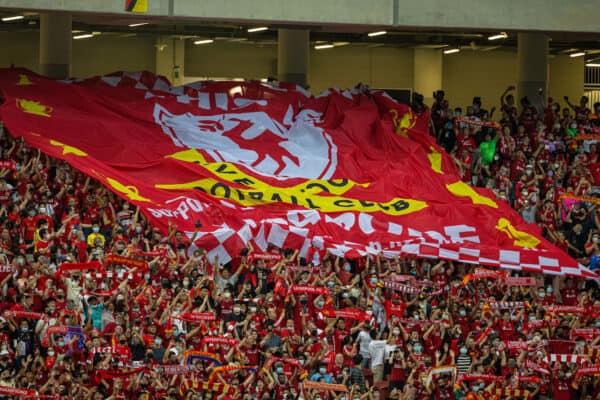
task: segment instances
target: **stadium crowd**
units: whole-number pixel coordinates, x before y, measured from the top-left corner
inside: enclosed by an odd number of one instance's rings
[[[470,265],[423,259],[374,257],[343,259],[326,255],[318,266],[308,263],[293,250],[272,248],[263,254],[250,247],[224,266],[200,249],[188,252],[195,237],[188,238],[172,224],[165,234],[152,227],[141,212],[65,163],[52,159],[5,132],[1,135],[0,188],[0,377],[0,396],[76,399],[259,399],[361,400],[396,399],[600,399],[600,291],[595,281],[559,276],[517,275]],[[433,134],[456,161],[466,182],[491,189],[530,222],[540,223],[545,237],[597,272],[600,260],[600,218],[593,195],[595,164],[599,161],[595,140],[578,140],[579,135],[593,133],[600,125],[600,103],[588,110],[586,97],[576,106],[565,97],[566,109],[550,99],[539,114],[526,97],[517,109],[510,87],[501,97],[501,122],[493,122],[494,109],[486,112],[479,97],[464,111],[451,107],[440,90],[431,109]]]

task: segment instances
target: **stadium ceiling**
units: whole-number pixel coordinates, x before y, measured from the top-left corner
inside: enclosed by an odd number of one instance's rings
[[[277,28],[309,29],[311,33],[311,41],[315,43],[341,43],[345,45],[373,47],[422,48],[443,48],[448,46],[459,47],[476,51],[490,51],[498,49],[516,50],[517,42],[517,32],[498,32],[434,30],[423,31],[393,30],[388,27],[377,28],[360,26],[328,26],[306,25],[302,26],[284,25],[269,25],[267,30],[252,32],[247,31],[258,26],[233,23],[205,23],[193,21],[161,19],[156,17],[145,19],[141,16],[118,17],[95,14],[73,14],[73,31],[98,32],[109,35],[125,36],[140,35],[149,36],[167,35],[184,39],[211,38],[217,41],[237,42],[250,44],[273,45],[277,44]],[[562,33],[551,32],[550,37],[550,54],[563,54],[578,51],[585,51],[589,54],[597,54],[600,50],[600,34]],[[23,19],[8,21],[0,21],[0,32],[31,32],[39,30],[39,14],[25,11],[20,14],[12,10],[0,11],[0,18],[23,15]],[[386,35],[368,36],[372,31],[385,31]],[[489,36],[501,35],[505,37],[495,40],[489,40]]]

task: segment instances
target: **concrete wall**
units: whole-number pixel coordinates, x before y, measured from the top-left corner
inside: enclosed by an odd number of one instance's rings
[[[516,86],[517,80],[516,51],[493,51],[487,52],[464,50],[457,54],[447,55],[443,57],[443,85],[452,106],[463,106],[470,105],[474,96],[478,95],[482,97],[484,108],[489,109],[495,105],[498,110],[495,117],[499,117],[500,94],[510,85]],[[563,96],[568,95],[572,99],[577,99],[584,93],[584,71],[583,58],[571,58],[564,55],[550,57],[549,63],[550,76],[548,94],[564,105]]]
[[[459,106],[464,107],[471,104],[474,96],[481,96],[484,108],[489,109],[494,106],[499,107],[499,97],[508,85],[516,85],[517,79],[516,52],[506,51],[475,52],[467,49],[455,54],[443,55],[443,85],[446,92],[446,97],[450,100],[451,106]]]
[[[309,82],[313,93],[318,93],[330,87],[349,88],[353,87],[360,82],[375,88],[412,88],[413,82],[413,49],[372,48],[347,46],[325,50],[311,50],[310,60]]]
[[[311,49],[310,58],[309,83],[313,92],[318,93],[332,86],[347,88],[362,82],[376,88],[415,88],[415,71],[419,71],[419,66],[415,64],[414,50],[379,47],[344,46],[331,49],[318,51]],[[442,85],[452,106],[470,104],[473,96],[481,96],[485,108],[499,107],[499,94],[508,86],[516,84],[517,78],[516,63],[516,52],[499,50],[487,52],[464,50],[457,54],[442,56]],[[219,42],[209,45],[193,45],[191,41],[186,41],[184,70],[187,77],[216,77],[260,79],[276,75],[276,65],[277,45],[257,45]],[[73,76],[81,77],[112,72],[118,70],[146,70],[155,71],[157,60],[155,37],[122,37],[102,35],[91,39],[73,41]],[[572,58],[565,56],[550,57],[550,75],[549,94],[563,103],[562,96],[568,95],[575,100],[583,94],[583,58]],[[38,72],[38,33],[0,33],[0,67],[22,66]]]
[[[118,70],[133,71],[144,70],[155,71],[155,55],[154,38],[150,37],[121,37],[100,35],[93,38],[82,40],[73,40],[73,47],[72,74],[77,77],[84,77],[93,75],[110,73]]]
[[[548,95],[552,97],[562,105],[566,106],[562,96],[566,95],[570,97],[571,102],[578,103],[579,98],[584,94],[584,57],[571,58],[566,55],[562,55],[550,58],[549,63],[549,84]]]
[[[10,67],[12,63],[17,67],[24,67],[39,73],[39,32],[18,33],[12,32],[0,32],[0,68]]]
[[[186,41],[185,52],[185,76],[209,77],[244,78],[259,79],[277,75],[277,45],[256,45],[237,43],[218,42],[207,45],[194,45],[192,41]]]
[[[359,25],[430,28],[465,28],[499,30],[530,30],[598,33],[598,0],[455,0],[451,2],[438,0],[283,0],[149,0],[149,15],[190,20],[210,20],[260,22],[275,23],[335,25]],[[125,15],[124,0],[0,0],[0,8],[27,9],[41,11],[46,10]]]

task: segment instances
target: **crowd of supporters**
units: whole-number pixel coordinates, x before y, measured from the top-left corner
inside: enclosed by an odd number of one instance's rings
[[[326,255],[317,266],[299,258],[296,250],[271,247],[265,254],[250,247],[226,265],[191,245],[197,232],[189,238],[171,224],[167,233],[153,228],[141,212],[65,163],[46,156],[3,131],[0,180],[0,396],[50,397],[68,399],[269,399],[352,400],[403,399],[600,399],[600,290],[593,280],[487,271],[472,265],[408,258],[385,259],[375,256],[349,260]],[[464,111],[451,107],[440,90],[432,107],[432,130],[442,147],[454,156],[465,182],[489,188],[513,206],[528,221],[540,224],[546,237],[594,271],[600,262],[600,216],[596,212],[594,169],[599,157],[594,139],[580,140],[582,134],[594,135],[600,123],[600,103],[591,112],[584,97],[578,106],[565,99],[566,109],[550,99],[539,112],[525,97],[517,109],[509,87],[502,97],[500,123],[492,122],[494,110],[485,111],[479,97]]]

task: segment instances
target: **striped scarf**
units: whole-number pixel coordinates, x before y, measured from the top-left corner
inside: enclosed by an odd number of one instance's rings
[[[548,354],[544,359],[545,362],[550,363],[558,362],[565,363],[571,363],[580,364],[586,362],[590,357],[586,355],[566,354]]]
[[[493,301],[487,303],[488,308],[495,309],[514,309],[531,308],[528,302],[518,301]]]
[[[496,395],[501,397],[499,398],[518,397],[529,400],[530,398],[531,400],[531,394],[529,391],[520,389],[496,389],[494,393]]]

